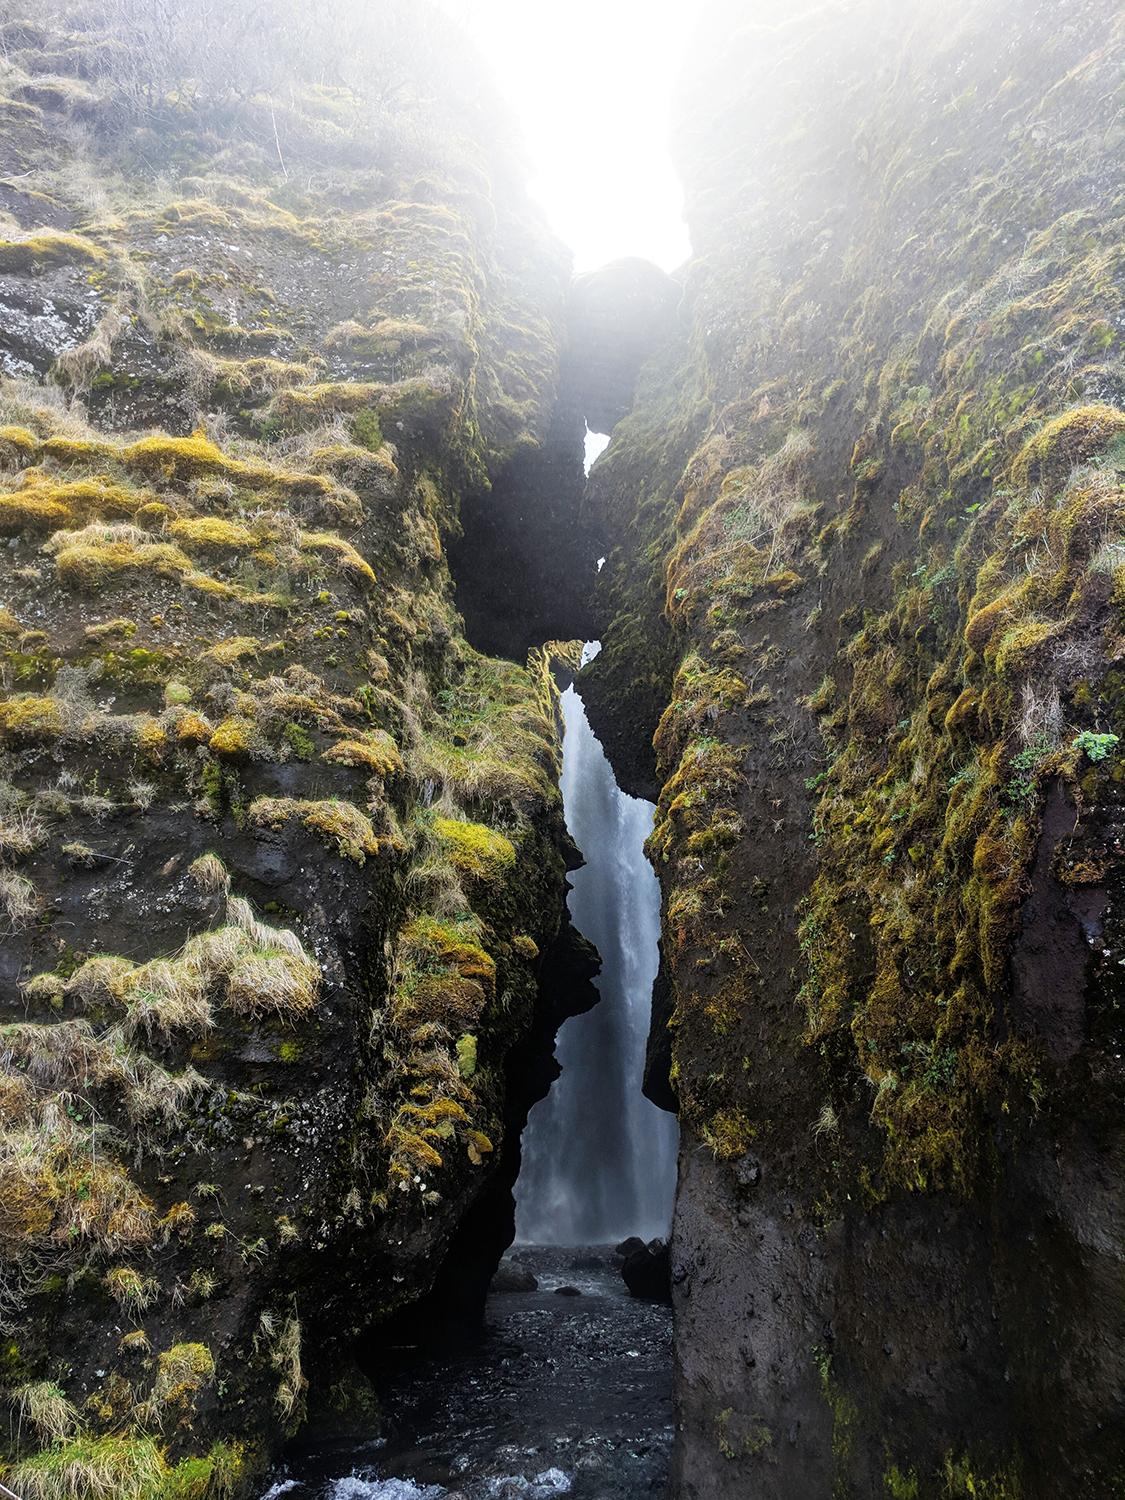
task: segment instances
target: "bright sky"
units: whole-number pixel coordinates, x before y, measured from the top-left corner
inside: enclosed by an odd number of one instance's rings
[[[682,216],[682,195],[668,152],[669,106],[678,66],[700,0],[547,0],[438,0],[473,36],[491,66],[498,83],[524,124],[528,154],[536,171],[531,187],[555,231],[574,250],[576,271],[590,270],[622,255],[643,255],[670,272],[689,258],[690,246]]]

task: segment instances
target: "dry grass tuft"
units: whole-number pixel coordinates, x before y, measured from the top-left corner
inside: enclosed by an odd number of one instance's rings
[[[38,909],[39,896],[35,886],[31,881],[8,870],[0,869],[0,907],[6,915],[9,923],[8,932],[16,931],[27,925]]]
[[[271,1362],[281,1377],[276,1399],[277,1405],[286,1418],[291,1416],[308,1384],[303,1376],[301,1362],[301,1326],[297,1317],[289,1317],[282,1326],[271,1354]]]
[[[77,1426],[78,1418],[77,1410],[57,1384],[48,1380],[23,1385],[11,1392],[11,1399],[19,1412],[21,1421],[27,1422],[45,1444],[58,1444],[65,1442]]]
[[[160,1290],[158,1281],[145,1277],[133,1267],[120,1266],[110,1271],[104,1279],[107,1290],[121,1308],[127,1311],[145,1310],[155,1302]]]
[[[230,877],[223,862],[211,851],[194,860],[187,873],[195,882],[201,891],[208,894],[217,892],[228,893],[230,888]]]

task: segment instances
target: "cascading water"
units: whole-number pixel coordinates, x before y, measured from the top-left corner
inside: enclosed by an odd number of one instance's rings
[[[567,826],[587,861],[573,876],[569,907],[576,927],[598,947],[602,958],[601,1001],[590,1013],[565,1022],[556,1049],[563,1074],[532,1112],[522,1140],[523,1167],[516,1188],[518,1241],[545,1244],[608,1243],[636,1233],[646,1239],[667,1233],[674,1194],[678,1130],[674,1118],[650,1103],[641,1092],[652,986],[658,963],[660,889],[641,847],[652,826],[653,805],[622,793],[573,687],[564,692],[562,703],[566,725],[561,782]]]

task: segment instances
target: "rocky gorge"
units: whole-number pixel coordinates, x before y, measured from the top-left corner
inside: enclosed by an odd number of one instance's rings
[[[688,45],[674,131],[694,254],[675,278],[636,260],[578,278],[532,202],[510,119],[462,40],[426,5],[208,8],[83,0],[68,7],[0,6],[0,633],[4,649],[0,730],[0,1381],[8,1411],[0,1481],[22,1498],[251,1496],[283,1443],[378,1431],[388,1345],[471,1333],[512,1227],[521,1128],[552,1080],[559,1023],[596,1003],[597,954],[568,921],[565,878],[579,863],[559,802],[559,686],[573,678],[622,788],[658,806],[647,852],[662,886],[662,939],[644,1092],[679,1118],[681,1158],[670,1254],[675,1368],[670,1496],[1103,1498],[1125,1494],[1120,921],[1125,452],[1122,253],[1125,21],[1110,1],[956,0],[908,15],[887,0],[712,0]],[[612,440],[583,484],[585,425]]]

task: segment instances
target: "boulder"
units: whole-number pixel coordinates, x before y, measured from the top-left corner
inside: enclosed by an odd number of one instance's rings
[[[643,1300],[672,1305],[669,1248],[660,1242],[655,1242],[661,1246],[655,1252],[646,1246],[634,1251],[626,1257],[622,1267],[622,1277],[632,1296]]]

